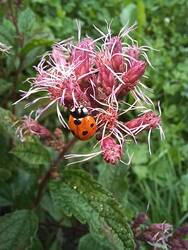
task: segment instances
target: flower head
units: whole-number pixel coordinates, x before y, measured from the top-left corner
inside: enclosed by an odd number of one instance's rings
[[[106,162],[113,164],[119,163],[123,155],[123,147],[127,138],[131,136],[135,143],[137,134],[144,130],[148,131],[148,138],[150,139],[152,129],[159,128],[162,136],[163,134],[160,122],[160,116],[153,109],[153,103],[146,93],[148,89],[141,81],[147,67],[151,64],[146,53],[150,48],[146,46],[139,47],[136,41],[131,38],[130,34],[135,28],[135,24],[131,27],[123,27],[117,36],[113,36],[109,25],[107,28],[107,35],[96,27],[100,34],[100,37],[94,40],[88,37],[80,40],[80,29],[79,32],[79,40],[76,44],[70,39],[66,40],[54,45],[51,52],[44,55],[39,63],[35,68],[37,72],[36,77],[28,80],[32,87],[27,92],[23,92],[21,99],[19,101],[27,98],[36,93],[41,92],[41,96],[35,99],[25,106],[29,106],[37,102],[42,99],[46,99],[49,103],[35,111],[35,119],[38,119],[51,105],[56,105],[59,120],[64,127],[68,127],[67,123],[62,114],[62,110],[76,108],[83,106],[89,110],[90,114],[95,117],[97,125],[97,138],[98,142],[96,145],[100,144],[100,151],[89,154],[84,156],[84,160],[89,159],[97,155],[101,154]],[[123,117],[132,110],[137,111],[139,116],[132,120],[125,122]],[[123,100],[130,94],[134,100],[132,104],[128,104]],[[68,155],[67,158],[74,157],[81,157],[82,155],[75,155]],[[131,44],[123,42],[123,39],[129,40]]]

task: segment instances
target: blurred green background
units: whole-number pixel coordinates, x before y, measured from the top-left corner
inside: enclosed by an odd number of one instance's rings
[[[149,68],[146,73],[150,78],[144,80],[145,84],[153,89],[153,99],[155,104],[160,100],[162,111],[162,125],[167,139],[161,143],[158,131],[152,132],[152,156],[148,154],[147,135],[142,135],[139,139],[139,145],[129,146],[135,151],[131,167],[126,167],[121,165],[113,167],[104,163],[100,157],[80,165],[94,175],[102,185],[111,191],[124,207],[129,219],[142,211],[147,212],[152,222],[167,222],[172,224],[176,227],[187,222],[188,212],[188,90],[188,0],[182,0],[123,0],[97,0],[87,0],[83,1],[75,0],[64,1],[58,0],[8,1],[1,1],[0,16],[0,41],[12,47],[8,55],[0,54],[0,102],[2,108],[0,114],[0,206],[5,207],[13,203],[16,208],[25,206],[23,199],[23,189],[26,196],[32,192],[32,188],[37,179],[33,177],[33,168],[27,172],[28,162],[18,155],[10,153],[15,150],[12,141],[14,130],[11,126],[10,115],[8,110],[19,117],[30,111],[22,109],[22,103],[16,107],[11,104],[19,98],[19,89],[27,89],[28,85],[22,83],[29,77],[35,76],[33,65],[37,64],[42,53],[49,49],[53,43],[71,37],[77,37],[76,19],[80,21],[82,26],[82,36],[88,35],[92,37],[97,37],[97,32],[93,27],[93,23],[102,30],[106,30],[106,22],[112,22],[112,29],[115,35],[129,21],[130,26],[136,21],[139,25],[133,37],[138,40],[139,45],[148,45],[158,50],[149,53],[149,57],[155,69]],[[55,110],[48,113],[40,121],[52,130],[59,125],[56,115]],[[93,142],[89,142],[85,148],[80,141],[73,150],[77,151],[88,152],[89,145],[92,149]],[[37,168],[34,172],[40,175],[42,168]],[[19,32],[14,22],[16,20],[19,27]],[[65,133],[65,137],[70,136]],[[20,174],[20,170],[25,173]]]

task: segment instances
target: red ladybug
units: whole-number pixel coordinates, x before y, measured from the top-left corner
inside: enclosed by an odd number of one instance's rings
[[[81,108],[76,108],[72,110],[71,110],[69,118],[68,125],[70,129],[73,134],[74,135],[81,140],[85,141],[86,140],[90,139],[96,132],[97,127],[96,124],[94,117],[88,114],[88,112],[87,108],[83,107],[79,107]]]

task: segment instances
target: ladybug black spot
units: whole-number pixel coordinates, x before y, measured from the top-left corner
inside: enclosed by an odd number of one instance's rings
[[[74,122],[75,125],[80,125],[81,123],[82,122],[78,119],[75,119]]]
[[[90,125],[91,129],[94,125],[94,123],[91,123]]]
[[[88,131],[83,131],[82,134],[84,136],[88,134]]]

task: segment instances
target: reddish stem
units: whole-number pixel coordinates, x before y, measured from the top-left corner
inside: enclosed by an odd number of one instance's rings
[[[58,156],[52,163],[48,171],[39,184],[37,193],[36,198],[34,203],[33,208],[36,208],[39,204],[41,200],[45,189],[48,183],[52,176],[52,174],[54,171],[55,170],[57,171],[58,168],[62,159],[63,159],[66,152],[73,146],[77,139],[75,138],[73,138],[70,142],[66,144],[62,151],[60,152]]]

